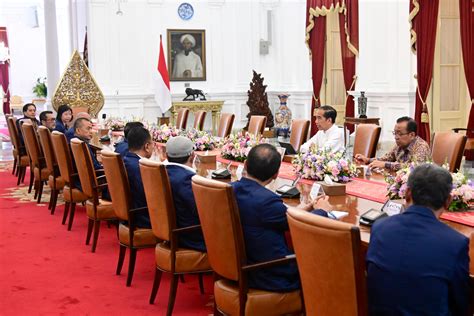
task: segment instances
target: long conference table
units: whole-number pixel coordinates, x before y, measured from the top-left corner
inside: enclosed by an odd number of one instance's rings
[[[370,241],[370,227],[359,225],[359,221],[360,215],[373,208],[379,210],[383,207],[383,203],[346,193],[345,195],[333,196],[329,196],[329,203],[333,210],[346,211],[349,215],[339,220],[359,227],[361,236],[362,245],[366,250]],[[209,157],[202,157],[202,152],[194,162],[194,166],[198,174],[205,177],[211,178],[211,174],[214,170],[228,166],[226,161],[219,159],[219,151],[216,150],[209,153]],[[469,238],[474,231],[474,227],[446,220],[440,220],[452,228]],[[296,185],[303,198],[307,199],[311,190],[312,184],[308,181],[299,181]],[[266,187],[275,192],[280,186],[291,184],[293,180],[279,176],[278,178]],[[156,143],[155,152],[152,158],[154,160],[161,161],[165,159],[165,148],[163,144]],[[218,180],[228,182],[238,181],[237,170],[238,166],[243,163],[234,162],[228,167],[231,174],[231,180]],[[375,182],[384,183],[384,176],[381,174],[374,173],[363,179]],[[300,198],[283,198],[284,203],[290,206],[296,207],[300,202]],[[472,258],[470,268],[471,275],[474,275],[474,242],[470,242],[470,258]],[[103,145],[95,141],[92,145],[98,149],[105,149]],[[282,166],[289,163],[282,162]],[[213,159],[212,156],[217,156],[217,159]]]

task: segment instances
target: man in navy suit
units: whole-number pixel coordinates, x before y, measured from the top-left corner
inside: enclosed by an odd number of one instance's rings
[[[267,185],[277,178],[282,158],[274,146],[267,144],[261,144],[252,148],[244,165],[246,176],[239,181],[232,183],[240,213],[240,218],[244,236],[248,264],[252,264],[282,258],[293,253],[286,244],[285,233],[289,228],[286,214],[287,207],[279,196],[265,187]],[[299,276],[296,261],[287,264],[249,272],[248,279],[249,287],[272,291],[278,291],[283,292],[295,290],[300,288]],[[329,209],[328,199],[320,199],[313,204],[318,210],[312,212],[316,214],[327,217],[327,213],[322,208]],[[299,208],[309,211],[313,208],[311,204],[300,204]]]
[[[194,156],[193,151],[194,143],[188,138],[181,136],[177,136],[170,139],[166,145],[166,152],[167,158],[166,167],[172,191],[176,214],[178,228],[181,228],[201,224],[199,219],[191,184],[191,178],[196,174],[195,170],[191,168]],[[194,249],[200,251],[205,252],[206,248],[201,229],[195,231],[179,234],[179,245],[183,247]]]
[[[154,144],[151,138],[149,131],[142,126],[135,127],[129,130],[128,135],[128,149],[124,158],[124,164],[127,171],[130,186],[132,202],[132,209],[146,207],[147,205],[146,199],[139,166],[139,160],[142,158],[149,158],[152,156]],[[142,228],[151,228],[150,218],[148,212],[139,212],[135,218],[135,226]]]
[[[469,302],[469,258],[468,253],[469,239],[439,221],[439,217],[451,202],[452,178],[447,170],[431,164],[424,164],[417,167],[409,176],[406,201],[409,206],[404,213],[378,221],[372,227],[369,247],[366,259],[369,307],[369,315],[467,315]]]
[[[102,169],[102,165],[97,159],[95,150],[91,147],[90,142],[92,138],[92,123],[90,119],[84,118],[78,118],[74,123],[73,127],[74,131],[74,137],[70,138],[78,138],[86,143],[92,158],[93,165],[95,170]]]
[[[86,112],[79,112],[74,118],[73,122],[71,123],[73,126],[70,128],[64,133],[66,137],[68,143],[70,143],[70,140],[75,137],[75,135],[76,131],[74,126],[75,122],[79,119],[84,118],[89,120],[90,122],[91,117],[89,116],[91,115]],[[91,137],[92,139],[92,135],[91,133]]]
[[[120,154],[120,155],[123,159],[126,155],[129,149],[128,139],[128,134],[131,129],[137,127],[144,127],[143,123],[141,122],[127,122],[124,128],[124,137],[122,141],[115,144],[115,152]]]

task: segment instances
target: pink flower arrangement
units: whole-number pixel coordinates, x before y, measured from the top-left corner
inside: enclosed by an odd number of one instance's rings
[[[451,173],[453,181],[453,187],[451,193],[453,199],[447,211],[463,211],[469,208],[470,204],[474,203],[474,183],[463,174],[460,172],[455,173]],[[395,176],[389,175],[385,175],[385,180],[388,184],[388,189],[387,196],[391,199],[404,199],[406,195],[407,185],[408,179],[411,173],[419,163],[412,162],[396,172]],[[444,163],[443,168],[449,169],[449,165]]]
[[[189,137],[187,138],[191,139],[194,143],[194,150],[197,151],[213,150],[213,149],[217,148],[218,144],[217,140],[208,132],[202,131],[192,130],[187,132],[183,136]]]
[[[292,163],[295,169],[295,172],[303,178],[316,180],[320,181],[324,179],[325,175],[328,175],[333,181],[345,183],[351,180],[351,178],[356,176],[356,166],[349,160],[344,157],[344,152],[342,151],[334,153],[326,149],[319,149],[313,146],[312,146],[308,152],[298,154],[293,160]]]
[[[252,134],[239,132],[238,134],[232,134],[223,140],[221,149],[221,153],[224,158],[233,160],[238,161],[245,161],[251,148],[261,143],[265,143],[268,141],[264,138],[256,137]]]
[[[126,122],[124,120],[117,118],[110,117],[104,121],[104,124],[105,128],[114,131],[123,131]]]
[[[174,137],[180,135],[180,132],[176,127],[172,126],[167,126],[166,124],[159,126],[152,126],[149,128],[153,141],[162,143],[166,143],[171,137]]]

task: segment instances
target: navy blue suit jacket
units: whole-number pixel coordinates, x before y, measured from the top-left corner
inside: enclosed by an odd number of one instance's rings
[[[285,238],[285,233],[288,229],[288,224],[286,215],[287,209],[280,197],[274,193],[253,180],[244,177],[239,181],[232,183],[240,213],[240,218],[244,236],[247,258],[247,263],[250,264],[281,258],[293,253],[288,247]],[[248,277],[248,281],[249,287],[273,291],[288,291],[295,290],[300,288],[299,276],[296,262],[292,262],[288,264],[258,270],[249,272]]]
[[[132,208],[137,208],[146,207],[147,205],[145,194],[140,171],[139,167],[139,163],[140,157],[136,154],[131,152],[127,152],[123,161],[127,172],[130,186],[132,203]],[[136,226],[143,228],[151,228],[149,213],[148,212],[144,213],[138,213],[136,217],[135,216],[136,221],[135,222]]]
[[[67,130],[65,126],[61,120],[56,120],[56,124],[54,130],[59,132],[63,133],[63,134],[67,132]]]
[[[166,167],[171,186],[177,221],[177,227],[182,228],[194,225],[200,225],[200,222],[191,185],[191,178],[195,175],[194,171],[190,170],[183,165],[169,163]],[[205,252],[206,248],[201,229],[192,232],[180,233],[178,236],[180,246]]]
[[[430,209],[422,206],[410,206],[404,213],[376,222],[371,231],[371,238],[366,259],[367,263],[367,274],[369,306],[370,315],[467,315],[468,309],[469,287],[469,263],[468,250],[469,240],[465,237],[438,220]]]
[[[66,129],[68,130],[64,133],[66,137],[68,143],[70,143],[71,139],[75,137],[74,134],[74,128],[72,127],[68,129]]]
[[[116,144],[115,145],[115,152],[120,154],[121,157],[124,158],[128,152],[128,143],[126,139],[124,137],[124,140]]]

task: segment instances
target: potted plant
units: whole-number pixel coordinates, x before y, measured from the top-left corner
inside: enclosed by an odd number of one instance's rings
[[[47,96],[47,90],[46,81],[46,77],[44,78],[38,78],[36,82],[36,84],[33,88],[33,92],[37,97],[41,99],[45,99]]]

